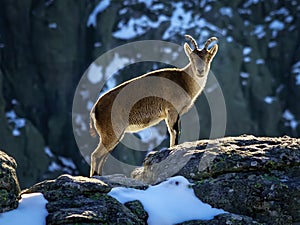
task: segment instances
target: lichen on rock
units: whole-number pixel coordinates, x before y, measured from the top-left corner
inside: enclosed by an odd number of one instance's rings
[[[5,153],[1,151],[0,152],[0,213],[1,213],[14,209],[18,206],[18,201],[19,197],[20,189],[18,181],[16,174],[16,171],[17,165],[14,159]]]

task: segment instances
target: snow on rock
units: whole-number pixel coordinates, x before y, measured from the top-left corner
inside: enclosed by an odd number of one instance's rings
[[[300,61],[296,62],[292,67],[292,74],[296,75],[295,76],[296,81],[296,85],[300,85]]]
[[[97,63],[93,63],[89,66],[88,70],[87,77],[90,82],[94,84],[98,83],[99,82],[103,79],[102,68],[102,66],[95,64]]]
[[[51,23],[49,23],[48,26],[50,29],[57,29],[58,26],[57,23],[53,22]]]
[[[271,96],[267,96],[264,98],[264,102],[268,104],[272,104],[276,99],[276,97]]]
[[[265,29],[264,25],[256,25],[254,29],[251,33],[251,35],[256,35],[258,39],[262,39],[266,34],[265,30],[263,29]]]
[[[61,161],[64,166],[71,168],[75,170],[76,169],[76,165],[74,163],[72,159],[61,156],[58,157],[60,161]]]
[[[158,28],[162,22],[166,21],[167,17],[163,15],[159,16],[157,21],[152,21],[148,16],[144,15],[143,15],[139,18],[130,18],[128,22],[125,25],[124,21],[120,21],[118,25],[118,30],[113,33],[114,38],[125,39],[130,39],[135,38],[144,34],[151,28]]]
[[[287,109],[283,112],[282,117],[286,120],[285,125],[290,127],[294,130],[296,129],[299,123],[299,121],[296,121],[295,118],[294,114],[291,112],[289,112],[291,111]]]
[[[130,201],[139,200],[149,215],[147,223],[150,225],[162,224],[167,225],[175,224],[191,220],[209,220],[220,214],[228,213],[221,209],[213,208],[208,204],[202,202],[196,197],[189,181],[185,178],[181,176],[175,176],[155,186],[151,186],[145,190],[140,190],[131,188],[117,187],[113,188],[108,194],[116,199],[123,204]]]
[[[49,147],[50,146],[46,146],[44,149],[44,151],[50,158],[54,157],[54,155]]]
[[[251,53],[252,49],[251,47],[245,47],[243,50],[243,55],[249,55]]]
[[[43,194],[39,193],[34,193],[30,194],[23,194],[21,200],[19,201],[19,205],[17,209],[4,213],[0,214],[0,224],[3,225],[45,225],[46,223],[46,219],[45,219],[48,214],[46,207],[47,200],[44,198]]]
[[[223,16],[229,16],[227,17],[231,18],[233,17],[233,13],[232,8],[228,7],[223,7],[219,9],[220,14]]]
[[[101,0],[89,16],[87,23],[87,27],[92,26],[92,27],[96,27],[97,23],[97,15],[105,10],[110,4],[110,0]]]
[[[13,124],[14,127],[12,133],[15,136],[19,136],[21,134],[19,129],[23,128],[26,124],[26,119],[22,118],[18,118],[14,110],[9,110],[11,111],[6,112],[6,117],[9,123]]]

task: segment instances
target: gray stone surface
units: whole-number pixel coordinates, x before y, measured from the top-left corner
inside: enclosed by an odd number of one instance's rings
[[[16,174],[16,171],[17,165],[14,159],[5,153],[0,150],[0,213],[1,213],[14,209],[18,206],[19,195],[20,193],[20,189],[18,181]]]
[[[270,138],[258,137],[243,135],[245,136],[223,138],[215,140],[204,140],[196,142],[187,143],[159,152],[149,154],[145,161],[143,168],[133,172],[133,177],[141,180],[147,183],[156,183],[170,176],[177,175],[182,175],[189,179],[195,183],[193,187],[197,196],[203,201],[210,204],[215,207],[224,209],[229,212],[248,216],[260,222],[264,222],[270,224],[292,224],[300,221],[300,139],[292,138],[287,136],[279,138]]]

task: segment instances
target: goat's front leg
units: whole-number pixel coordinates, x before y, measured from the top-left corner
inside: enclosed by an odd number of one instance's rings
[[[168,110],[166,115],[166,119],[165,119],[168,129],[170,136],[170,147],[175,146],[173,145],[178,145],[179,141],[180,127],[180,118],[177,111],[174,109],[170,110]]]

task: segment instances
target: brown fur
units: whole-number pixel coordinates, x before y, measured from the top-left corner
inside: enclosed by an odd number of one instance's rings
[[[101,175],[103,166],[108,155],[120,141],[126,132],[135,132],[156,124],[162,120],[165,120],[170,134],[170,146],[178,144],[179,122],[179,117],[188,111],[204,88],[212,59],[217,52],[218,48],[216,44],[210,49],[207,48],[210,42],[218,40],[215,38],[210,38],[206,43],[203,49],[198,49],[196,42],[191,36],[186,35],[186,38],[190,40],[196,49],[192,50],[187,44],[183,45],[190,62],[187,66],[181,69],[173,68],[157,70],[125,82],[114,88],[99,98],[93,107],[90,114],[90,132],[92,136],[97,132],[100,138],[99,144],[91,156],[91,167],[90,176],[96,174]]]

